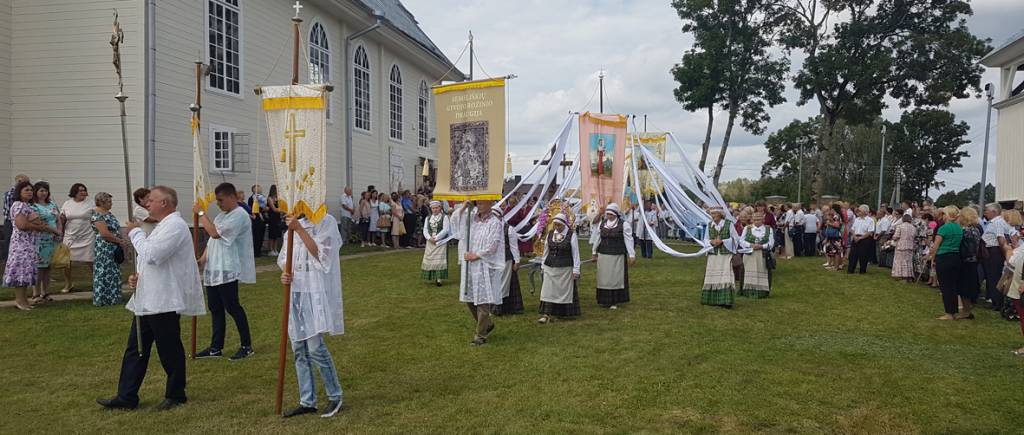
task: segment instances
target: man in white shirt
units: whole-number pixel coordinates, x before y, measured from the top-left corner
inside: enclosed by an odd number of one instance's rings
[[[812,257],[817,255],[817,237],[820,225],[819,226],[820,220],[816,214],[812,213],[808,213],[803,216],[803,232],[801,242],[804,249],[804,256]]]
[[[98,399],[97,403],[108,409],[135,409],[139,403],[138,391],[142,384],[146,373],[152,346],[155,341],[161,364],[167,375],[164,401],[157,406],[157,410],[167,410],[185,403],[186,369],[184,351],[180,335],[180,315],[194,316],[205,314],[203,294],[189,228],[177,210],[177,193],[169,187],[157,186],[150,191],[149,216],[159,222],[148,237],[136,221],[129,222],[125,228],[137,253],[136,273],[129,278],[129,284],[137,290],[125,307],[135,314],[129,334],[128,344],[122,359],[117,396],[107,399]]]
[[[658,221],[658,217],[657,213],[653,208],[651,202],[646,202],[644,206],[643,214],[638,210],[633,210],[633,223],[635,238],[638,242],[641,252],[641,257],[649,259],[653,257],[653,241],[652,234],[648,230],[648,226],[653,229],[657,227]],[[645,219],[648,225],[643,224]]]
[[[150,190],[144,187],[136,189],[133,193],[133,198],[136,204],[133,210],[133,217],[140,222],[140,228],[148,235],[152,232],[156,225],[156,221],[149,216],[148,205],[148,197]]]
[[[793,228],[797,237],[793,237],[794,250],[795,256],[804,256],[805,250],[804,233],[805,214],[800,203],[793,203],[792,214],[788,220],[790,227]]]
[[[985,227],[982,237],[986,252],[982,259],[986,285],[986,298],[991,300],[993,309],[1001,309],[1004,299],[1004,294],[997,289],[996,285],[1001,277],[1007,253],[1012,252],[1008,243],[1010,235],[1014,232],[1013,228],[1006,223],[1002,216],[1002,207],[997,203],[992,203],[985,206],[984,216],[990,222]]]
[[[855,212],[856,216],[851,227],[852,244],[851,246],[847,272],[853,274],[856,266],[859,264],[859,274],[866,274],[868,261],[874,248],[874,242],[875,222],[870,213],[870,208],[866,205],[861,205]]]
[[[451,216],[452,226],[459,236],[460,265],[466,270],[460,283],[460,301],[466,304],[476,323],[474,338],[470,344],[474,346],[484,345],[494,328],[494,324],[491,319],[494,306],[502,303],[502,272],[505,265],[504,246],[504,225],[501,219],[491,213],[493,200],[478,200],[475,210],[467,202]],[[468,244],[466,238],[466,227],[464,219],[470,219],[470,230]]]
[[[342,240],[347,242],[351,234],[352,220],[354,209],[354,204],[352,196],[352,188],[347,186],[341,196],[340,201],[341,209],[339,213],[339,229]]]
[[[217,204],[222,212],[211,222],[203,207],[198,203],[194,205],[193,213],[199,216],[199,222],[209,236],[207,247],[199,260],[200,265],[204,265],[202,277],[207,290],[208,303],[212,320],[212,330],[210,346],[196,354],[196,358],[219,358],[224,347],[226,323],[225,312],[231,315],[237,327],[241,348],[229,358],[232,362],[253,355],[250,331],[246,313],[239,300],[239,283],[254,284],[256,280],[251,228],[251,220],[235,199],[235,186],[230,183],[221,183],[215,190]]]

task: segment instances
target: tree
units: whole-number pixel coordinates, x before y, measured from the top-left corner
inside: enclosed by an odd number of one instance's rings
[[[673,76],[679,85],[673,92],[675,97],[683,106],[684,110],[695,112],[699,110],[707,110],[707,126],[698,167],[702,171],[704,171],[711,141],[714,118],[714,109],[719,100],[720,86],[718,80],[721,63],[712,53],[692,49],[683,55],[682,61],[671,70]]]
[[[710,145],[710,129],[713,123],[713,104],[718,103],[728,112],[727,124],[712,179],[718,185],[734,126],[738,117],[742,128],[754,134],[762,134],[770,117],[765,109],[783,103],[783,78],[789,67],[788,58],[776,59],[770,52],[781,24],[787,15],[784,10],[775,6],[772,0],[674,0],[673,4],[684,23],[682,31],[694,34],[694,48],[673,71],[681,88],[694,82],[702,86],[692,91],[676,92],[676,97],[684,104],[684,108],[706,108],[709,113],[709,124],[705,140],[705,148]]]
[[[895,166],[903,173],[903,191],[909,199],[924,199],[928,190],[934,186],[935,177],[939,172],[961,167],[960,160],[969,154],[965,151],[959,151],[960,147],[968,142],[965,136],[970,128],[966,122],[957,122],[953,114],[943,110],[931,109],[917,109],[903,114],[899,122],[892,127],[892,136],[893,146],[890,152]]]
[[[809,191],[806,173],[827,174],[815,190],[817,195],[832,194],[854,202],[873,203],[877,192],[883,121],[877,119],[869,123],[854,126],[840,120],[833,130],[834,142],[827,154],[820,139],[820,116],[803,121],[795,120],[785,127],[771,134],[765,143],[770,159],[762,166],[761,177],[785,179],[796,185],[800,150],[804,152],[804,192]],[[965,122],[958,122],[950,112],[933,109],[917,109],[904,113],[898,123],[887,123],[887,144],[886,167],[882,169],[883,182],[891,192],[895,187],[897,173],[901,175],[901,190],[905,199],[922,200],[933,184],[938,173],[960,167],[960,160],[968,154],[958,149],[966,143],[968,127]],[[805,199],[812,196],[804,193]]]
[[[756,199],[753,195],[754,181],[746,178],[740,178],[722,183],[719,187],[719,192],[725,201],[742,203],[747,204],[751,204]]]
[[[875,120],[886,105],[885,97],[894,98],[901,107],[945,106],[952,98],[966,98],[970,90],[980,93],[979,82],[983,69],[976,61],[990,50],[987,40],[982,40],[969,33],[964,17],[973,13],[967,0],[777,0],[778,5],[788,11],[783,39],[786,47],[802,50],[806,57],[793,82],[800,92],[799,105],[815,100],[819,103],[821,147],[818,160],[827,159],[833,147],[836,124],[842,119],[854,125]],[[814,178],[815,191],[822,192],[828,175],[820,171],[826,167],[820,160]]]
[[[964,207],[969,205],[976,204],[980,181],[969,188],[956,192],[951,190],[942,194],[936,199],[935,204],[939,206],[953,205],[959,207]],[[983,203],[987,204],[995,201],[995,186],[990,183],[986,185],[984,196],[985,196]]]

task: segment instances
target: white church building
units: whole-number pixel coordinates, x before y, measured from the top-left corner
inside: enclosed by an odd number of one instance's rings
[[[188,107],[194,100],[196,60],[212,66],[202,83],[202,138],[209,155],[206,164],[211,185],[226,181],[248,191],[258,178],[265,191],[273,179],[260,100],[253,90],[256,86],[289,84],[291,75],[293,2],[289,0],[0,0],[0,178],[6,186],[18,172],[50,182],[57,202],[62,203],[72,183],[86,183],[92,195],[103,190],[115,196],[115,212],[123,219],[126,214],[121,136],[110,36],[114,8],[125,34],[122,56],[127,107],[127,130],[132,187],[166,184],[179,190],[182,212],[191,208],[192,149]],[[430,86],[440,81],[462,81],[464,76],[420,28],[412,14],[397,0],[303,0],[301,9],[300,82],[332,83],[327,127],[329,206],[337,212],[339,195],[350,178],[356,194],[372,183],[381,191],[418,188],[424,163],[435,169],[436,149]],[[352,121],[352,165],[346,164],[346,129]],[[355,92],[346,96],[347,80]],[[346,40],[355,35],[346,54]]]

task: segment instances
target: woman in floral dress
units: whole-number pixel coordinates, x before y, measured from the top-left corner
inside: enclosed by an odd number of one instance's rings
[[[59,219],[60,209],[52,202],[49,183],[40,181],[33,186],[33,211],[38,214],[40,221],[56,232],[52,234],[46,233],[39,234],[37,245],[38,262],[36,266],[38,270],[38,278],[36,286],[34,286],[32,302],[37,303],[51,300],[48,294],[51,274],[50,262],[62,231],[62,225]]]
[[[4,287],[14,288],[16,308],[23,310],[32,310],[26,295],[27,287],[32,286],[36,283],[38,274],[36,266],[38,257],[36,245],[39,233],[43,232],[52,234],[57,232],[41,222],[31,206],[33,191],[32,185],[27,181],[16,184],[17,199],[11,207],[10,216],[14,221],[8,256],[3,277],[3,283]]]
[[[121,226],[110,211],[112,204],[112,198],[110,194],[103,192],[96,194],[94,213],[91,220],[95,236],[95,254],[93,278],[93,305],[98,306],[106,306],[120,304],[122,300],[122,286],[120,265],[116,262],[114,253],[117,246],[124,246],[125,242],[117,236]]]

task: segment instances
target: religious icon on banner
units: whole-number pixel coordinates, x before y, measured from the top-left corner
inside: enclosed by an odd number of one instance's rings
[[[488,137],[489,125],[488,121],[474,121],[454,124],[450,125],[451,159],[452,174],[450,182],[451,190],[457,192],[474,191],[486,188],[489,179],[488,172],[489,152]]]
[[[611,178],[613,173],[613,161],[612,157],[614,154],[616,135],[603,133],[591,133],[590,138],[591,174],[597,177],[604,177]]]
[[[433,197],[440,200],[497,200],[501,198],[504,179],[503,163],[506,155],[505,132],[505,78],[456,83],[433,87],[438,137],[438,160],[437,182]]]

